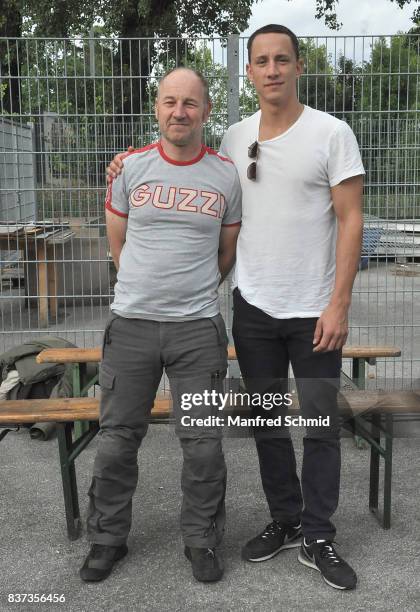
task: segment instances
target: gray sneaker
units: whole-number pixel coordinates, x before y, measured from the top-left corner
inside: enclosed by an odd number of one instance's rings
[[[285,526],[277,521],[274,521],[266,527],[264,531],[248,542],[242,549],[242,558],[247,561],[256,562],[264,561],[272,558],[283,550],[301,546],[301,540],[302,534],[301,529],[301,525],[295,526]]]
[[[355,588],[357,581],[357,576],[353,569],[335,551],[332,541],[324,540],[318,540],[307,543],[304,538],[299,553],[298,560],[304,565],[320,572],[325,582],[331,587],[342,590],[349,590]]]

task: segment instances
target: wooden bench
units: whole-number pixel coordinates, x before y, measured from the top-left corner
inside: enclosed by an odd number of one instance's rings
[[[73,382],[76,397],[67,399],[0,401],[0,425],[18,425],[38,421],[52,421],[56,422],[68,533],[70,539],[76,539],[80,532],[80,518],[74,461],[96,434],[98,430],[99,402],[97,398],[85,397],[90,386],[98,383],[96,375],[84,389],[80,385],[80,376],[82,368],[89,362],[99,362],[101,358],[101,348],[68,348],[66,349],[46,349],[37,356],[37,363],[54,362],[73,364]],[[345,413],[342,402],[341,409],[348,425],[356,435],[362,436],[371,446],[369,501],[369,507],[378,517],[379,465],[380,455],[385,459],[385,475],[384,500],[382,522],[384,528],[390,527],[392,456],[392,420],[394,412],[419,412],[417,395],[403,393],[383,395],[378,404],[378,392],[363,392],[354,390],[341,395],[350,406],[352,410]],[[356,385],[363,387],[365,361],[370,363],[378,357],[394,357],[400,355],[400,350],[394,347],[345,346],[343,350],[343,358],[351,358],[353,362],[352,380],[356,389]],[[151,416],[154,421],[168,418],[171,412],[171,401],[169,397],[155,401]],[[235,347],[229,346],[228,358],[232,360],[236,359]],[[10,429],[4,429],[0,434],[0,441]],[[75,426],[75,436],[71,435],[73,422]],[[384,446],[381,445],[381,433],[385,438]],[[298,405],[294,404],[292,411],[298,410]],[[407,407],[416,408],[410,411]],[[366,426],[369,421],[371,427]]]
[[[384,528],[390,528],[391,512],[391,502],[393,419],[393,415],[384,416],[377,412],[369,416],[362,411],[347,422],[347,428],[352,430],[357,446],[362,447],[361,441],[370,444],[370,473],[369,506]],[[391,346],[347,345],[343,347],[342,355],[343,359],[352,359],[351,378],[342,373],[342,379],[346,384],[346,388],[359,389],[365,389],[365,371],[366,363],[374,365],[377,358],[389,358],[401,356],[400,348]],[[80,389],[80,378],[86,363],[101,361],[102,354],[101,347],[82,349],[46,349],[39,354],[37,358],[38,363],[50,362],[73,363],[73,386],[76,391],[74,395],[84,395],[88,389]],[[384,461],[384,483],[383,512],[381,517],[378,510],[379,470],[381,456]],[[228,359],[232,361],[237,359],[235,346],[228,346]],[[81,435],[84,430],[83,424],[77,423],[75,427],[76,435]],[[90,384],[95,384],[98,380],[92,380]],[[169,417],[169,405],[167,408]]]
[[[37,356],[37,363],[51,362],[56,363],[73,363],[73,390],[74,396],[78,397],[86,395],[89,387],[98,382],[97,376],[89,382],[85,388],[81,388],[80,382],[86,363],[93,362],[97,363],[101,361],[102,355],[101,347],[89,348],[46,349]],[[342,379],[349,388],[365,389],[365,368],[366,362],[374,366],[377,358],[387,358],[401,356],[400,348],[389,346],[348,345],[343,348],[342,359],[352,359],[351,378],[342,373]],[[228,359],[232,361],[237,359],[235,346],[228,346]],[[76,435],[81,435],[84,430],[84,424],[80,422],[76,424]],[[355,435],[356,446],[363,449],[363,437]],[[381,456],[385,456],[385,448]]]
[[[83,389],[80,384],[82,369],[86,367],[86,363],[99,363],[102,358],[102,351],[100,347],[93,348],[78,348],[46,349],[39,353],[36,359],[37,363],[68,363],[73,364],[73,392],[75,397],[81,397],[87,394],[89,388],[98,382],[98,376],[94,377]],[[399,348],[390,346],[365,346],[361,345],[351,346],[349,345],[344,347],[342,353],[343,359],[352,358],[352,374],[351,379],[355,387],[363,389],[365,386],[365,363],[375,364],[377,358],[387,358],[400,356],[401,352]],[[228,359],[232,361],[237,359],[235,347],[230,345],[228,348]]]
[[[100,346],[93,348],[82,348],[46,349],[39,353],[36,359],[38,363],[52,362],[65,363],[78,363],[97,362],[101,361],[102,355]],[[400,348],[389,346],[347,345],[343,347],[342,358],[351,358],[354,360],[362,360],[371,361],[377,358],[384,357],[397,357],[401,355]],[[237,359],[235,347],[230,345],[228,348],[228,359],[233,360]]]

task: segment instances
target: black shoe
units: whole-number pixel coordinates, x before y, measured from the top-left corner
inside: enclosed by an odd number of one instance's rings
[[[128,551],[127,545],[122,545],[118,547],[109,546],[97,544],[93,544],[79,573],[82,580],[86,582],[95,582],[103,580],[109,576],[115,563],[126,555]]]
[[[332,541],[322,540],[318,540],[308,543],[303,540],[298,556],[298,560],[303,564],[308,567],[318,570],[327,584],[334,588],[344,590],[349,590],[355,588],[357,581],[357,577],[353,569],[338,555],[334,549]]]
[[[184,550],[184,554],[190,561],[192,565],[193,576],[199,581],[204,582],[214,582],[221,579],[224,571],[221,561],[217,554],[215,549],[205,548],[195,548],[186,546]]]
[[[247,561],[258,562],[267,560],[272,558],[283,550],[293,548],[300,546],[302,533],[301,530],[301,524],[295,527],[291,526],[284,526],[275,520],[266,527],[264,531],[254,538],[249,541],[242,549],[242,558]]]

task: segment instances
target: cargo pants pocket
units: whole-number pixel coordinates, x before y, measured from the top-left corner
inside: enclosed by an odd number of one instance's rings
[[[224,371],[223,378],[227,369],[227,359],[228,337],[226,329],[225,323],[221,314],[216,315],[216,316],[209,318],[209,320],[215,329],[217,334],[220,357],[221,365],[221,372],[222,374]]]
[[[110,344],[111,340],[110,337],[110,333],[112,325],[117,318],[120,318],[117,314],[112,312],[106,323],[104,330],[104,332],[102,342],[102,349],[101,353],[102,359],[103,360],[105,355],[105,351],[106,345]]]
[[[99,370],[99,384],[101,388],[111,390],[113,389],[115,380],[115,376],[113,372],[105,365],[101,363]]]

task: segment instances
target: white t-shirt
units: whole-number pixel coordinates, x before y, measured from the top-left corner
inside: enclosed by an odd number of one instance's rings
[[[299,118],[286,132],[275,138],[259,143],[257,163],[257,181],[247,179],[247,168],[252,161],[248,156],[248,146],[258,139],[261,111],[229,127],[222,142],[221,152],[234,161],[242,187],[242,224],[237,246],[237,259],[234,280],[245,300],[275,318],[318,317],[329,302],[335,279],[336,218],[329,189],[349,177],[365,174],[355,135],[346,123],[323,112],[305,106]]]

